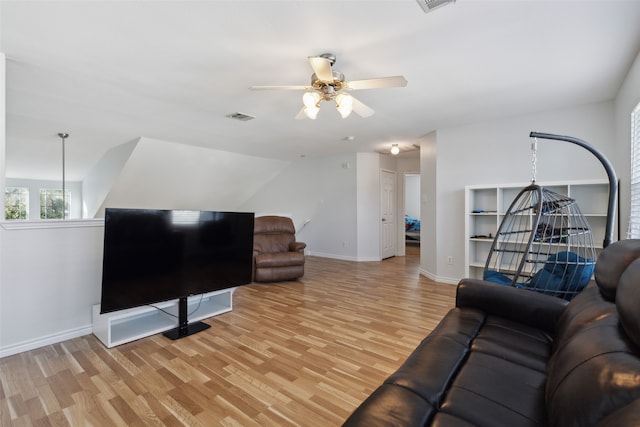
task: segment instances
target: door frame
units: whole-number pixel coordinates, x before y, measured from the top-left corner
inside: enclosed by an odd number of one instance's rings
[[[379,191],[380,196],[379,209],[379,225],[380,239],[379,243],[380,247],[380,258],[381,260],[396,256],[398,255],[398,219],[397,221],[398,213],[398,205],[397,200],[398,196],[397,171],[381,168],[379,174],[380,178]],[[391,240],[393,242],[393,246],[392,250],[393,254],[386,256],[384,245],[385,241],[384,236],[384,226],[385,221],[383,217],[382,208],[383,176],[386,172],[393,176],[393,185],[392,183],[393,193],[391,198],[392,206],[392,212],[394,220],[395,221],[391,229],[393,233]]]

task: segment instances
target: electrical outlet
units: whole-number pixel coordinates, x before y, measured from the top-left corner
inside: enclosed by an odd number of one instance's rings
[[[449,265],[453,265],[453,256],[448,256],[447,259],[447,264]]]

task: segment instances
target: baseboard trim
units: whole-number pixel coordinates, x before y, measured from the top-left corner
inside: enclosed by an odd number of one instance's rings
[[[92,333],[92,325],[81,327],[53,334],[22,342],[5,346],[0,348],[0,358],[9,356],[46,346],[82,336],[87,335]]]
[[[454,285],[458,285],[459,279],[443,277],[435,275],[426,270],[423,269],[419,269],[419,273],[429,279],[439,283]]]
[[[319,257],[324,258],[334,259],[346,261],[363,262],[369,262],[382,261],[378,258],[368,257],[361,257],[363,258],[358,257],[346,256],[333,254],[310,252],[306,255]]]

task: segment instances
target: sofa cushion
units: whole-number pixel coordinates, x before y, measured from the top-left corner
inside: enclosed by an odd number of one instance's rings
[[[595,269],[595,279],[601,292],[606,299],[610,301],[615,301],[616,290],[621,276],[629,264],[640,257],[640,239],[630,239],[628,240],[622,240],[608,246],[598,257]]]
[[[599,422],[596,427],[609,427],[632,426],[640,426],[640,399],[637,399],[631,403],[617,410]]]
[[[567,344],[572,336],[581,330],[597,321],[601,321],[606,317],[616,315],[616,309],[614,304],[605,303],[597,288],[593,287],[585,290],[576,296],[566,308],[558,320],[555,332],[554,341],[554,352],[558,350],[560,346]],[[549,362],[553,363],[553,359]]]
[[[640,360],[637,356],[637,349],[623,331],[617,313],[611,310],[612,304],[603,301],[596,288],[585,291],[572,301],[567,310],[566,316],[561,317],[556,348],[549,362],[546,389],[546,399],[550,425],[560,427],[591,426],[640,397]],[[596,303],[599,298],[602,308]]]
[[[451,384],[441,405],[440,412],[465,421],[477,426],[507,425],[512,426],[537,426],[546,424],[546,415],[544,395],[546,374],[545,369],[546,361],[550,355],[552,341],[550,335],[544,331],[506,318],[491,315],[486,317],[476,336],[470,344],[469,356]]]
[[[305,261],[305,258],[303,254],[298,252],[282,252],[278,253],[268,253],[260,254],[255,256],[255,264],[257,268],[270,268],[290,266],[296,266],[303,265]]]
[[[468,359],[452,384],[440,408],[440,412],[448,414],[464,420],[475,426],[514,426],[523,427],[544,425],[546,421],[546,414],[544,396],[545,373],[494,355],[481,352],[471,352]]]
[[[438,325],[416,348],[398,370],[389,377],[352,415],[343,425],[374,426],[378,425],[487,426],[499,425],[520,426],[533,426],[544,424],[547,415],[544,406],[545,364],[551,349],[551,336],[543,330],[468,307],[451,309]],[[397,400],[400,396],[407,397],[412,404]]]
[[[261,253],[273,253],[288,252],[295,240],[295,236],[291,234],[254,234],[254,250],[255,250]]]
[[[468,354],[472,342],[485,319],[484,315],[480,311],[469,309],[464,310],[456,308],[450,311],[433,331],[418,346],[398,370],[387,379],[385,383],[408,389],[419,395],[434,407],[439,407],[444,393],[459,368],[464,362]]]
[[[640,348],[640,287],[638,283],[638,277],[640,277],[640,258],[631,263],[622,275],[617,290],[616,305],[619,313],[620,321],[626,333],[635,344]]]
[[[258,282],[268,282],[283,281],[294,280],[303,276],[304,274],[304,265],[295,265],[291,266],[287,266],[272,268],[260,268],[255,270],[255,275],[254,280]]]
[[[405,388],[387,384],[383,384],[366,399],[367,405],[357,408],[345,423],[344,426],[352,425],[374,427],[404,426],[409,427],[424,427],[433,416],[435,412],[433,405],[411,390]]]
[[[471,347],[472,352],[487,354],[536,371],[546,374],[546,366],[551,353],[551,347],[552,339],[550,335],[539,329],[496,316],[488,316],[480,332],[475,339]]]

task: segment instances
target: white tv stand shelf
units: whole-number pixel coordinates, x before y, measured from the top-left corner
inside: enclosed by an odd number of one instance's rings
[[[530,184],[525,182],[494,185],[470,185],[465,187],[465,277],[482,278],[486,261],[488,257],[497,231],[510,205],[520,192]],[[609,191],[609,180],[592,180],[545,182],[536,182],[541,186],[561,194],[566,195],[576,200],[592,231],[597,253],[602,251],[602,243],[605,237]],[[614,235],[618,225],[614,223]]]
[[[108,313],[100,314],[100,304],[94,305],[92,315],[92,333],[109,348],[172,329],[178,327],[178,300],[171,300],[165,302]],[[223,290],[189,297],[187,305],[189,322],[197,321],[227,312],[232,311],[232,297],[236,287]]]

